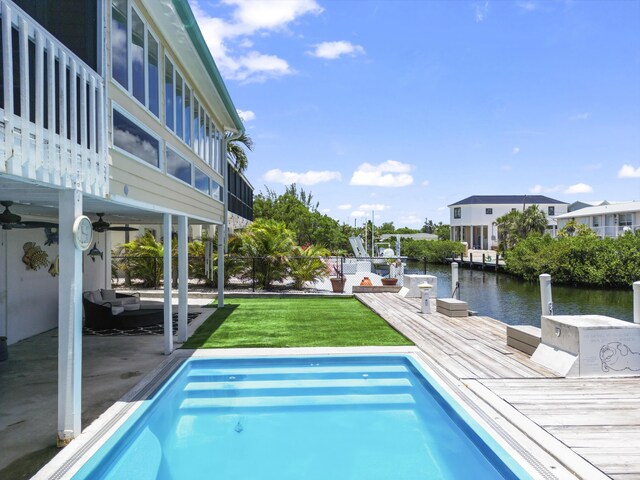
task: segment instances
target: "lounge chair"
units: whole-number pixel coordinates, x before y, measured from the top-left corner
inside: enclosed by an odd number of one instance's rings
[[[97,292],[103,293],[99,291],[83,293],[83,304],[85,316],[85,327],[97,330],[120,329],[124,330],[139,327],[160,324],[163,320],[163,309],[140,309],[139,296],[135,296],[123,294],[115,294],[114,300],[106,300],[102,294],[98,297]],[[107,294],[107,298],[110,298],[110,294]]]

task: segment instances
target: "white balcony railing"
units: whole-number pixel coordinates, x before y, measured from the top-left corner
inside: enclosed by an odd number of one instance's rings
[[[590,227],[596,234],[602,238],[609,237],[615,238],[624,234],[627,232],[635,232],[640,230],[640,225],[621,226],[615,225],[610,226],[594,226]]]
[[[0,93],[0,174],[6,174],[66,188],[78,188],[89,194],[104,196],[108,193],[108,164],[106,156],[105,85],[101,77],[47,31],[9,0],[0,0],[2,37],[2,89]]]

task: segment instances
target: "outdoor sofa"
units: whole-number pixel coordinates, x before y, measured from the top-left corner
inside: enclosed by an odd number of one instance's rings
[[[120,329],[125,330],[159,324],[163,321],[163,309],[140,309],[140,303],[139,294],[132,295],[117,293],[113,290],[97,290],[83,293],[83,303],[85,318],[85,327],[97,330]]]

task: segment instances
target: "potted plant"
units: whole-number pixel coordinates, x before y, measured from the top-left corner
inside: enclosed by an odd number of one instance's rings
[[[330,264],[330,272],[336,276],[330,276],[330,280],[332,287],[332,291],[335,293],[344,293],[344,286],[346,282],[346,278],[343,276],[342,271],[339,267],[337,263],[332,263],[334,264]]]

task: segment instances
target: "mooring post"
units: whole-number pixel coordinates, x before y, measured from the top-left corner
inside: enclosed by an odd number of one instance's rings
[[[634,314],[633,319],[634,317],[634,323],[640,324],[640,281],[633,282],[633,296]]]
[[[482,253],[482,269],[484,272],[485,266],[485,253]]]
[[[460,295],[459,289],[458,268],[459,266],[457,262],[451,262],[451,272],[452,284],[451,288],[452,293],[452,297],[459,299]]]
[[[548,274],[541,274],[539,277],[540,281],[541,303],[542,315],[553,315],[552,289],[551,288],[551,276]]]

